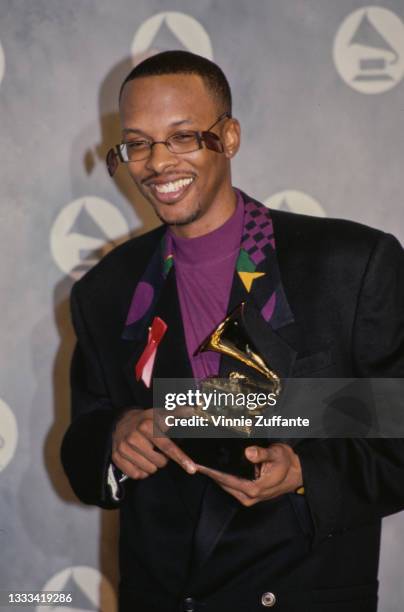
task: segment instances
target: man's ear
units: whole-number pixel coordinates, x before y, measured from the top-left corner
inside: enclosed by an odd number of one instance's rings
[[[238,120],[234,118],[228,119],[223,127],[222,140],[224,151],[225,156],[230,159],[234,157],[238,151],[240,146],[241,133],[240,124]]]

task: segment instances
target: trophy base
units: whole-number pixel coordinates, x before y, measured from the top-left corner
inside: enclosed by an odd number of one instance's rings
[[[255,477],[255,466],[245,456],[245,449],[250,446],[256,445],[261,446],[268,446],[268,441],[263,439],[246,438],[228,438],[224,439],[212,438],[201,438],[195,439],[173,438],[174,442],[196,463],[212,469],[234,475],[238,477],[253,480]]]

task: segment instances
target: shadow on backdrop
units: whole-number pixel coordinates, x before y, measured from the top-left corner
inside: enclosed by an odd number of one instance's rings
[[[123,164],[112,180],[108,175],[105,165],[105,157],[109,148],[120,141],[120,126],[118,108],[118,96],[120,85],[133,66],[131,59],[127,58],[118,64],[107,74],[100,86],[98,116],[99,125],[94,122],[72,140],[70,168],[73,200],[95,190],[88,187],[88,179],[101,164],[105,173],[105,179],[113,182],[135,213],[140,222],[140,227],[130,235],[138,235],[157,227],[160,223],[150,206],[141,196]],[[53,296],[54,312],[54,320],[59,334],[60,342],[53,366],[53,391],[54,421],[47,434],[43,451],[45,466],[54,490],[65,503],[85,507],[75,496],[62,469],[59,456],[63,436],[70,423],[70,400],[69,377],[70,364],[75,342],[75,337],[70,318],[69,297],[74,280],[69,276],[65,276],[55,287]],[[99,570],[109,580],[116,591],[118,582],[118,511],[100,511]],[[80,270],[75,269],[77,276],[90,266],[86,264],[86,260],[93,262],[94,258],[98,259],[129,236],[125,235],[108,242],[93,253],[88,253],[81,263]],[[81,537],[79,522],[74,522],[73,527],[77,533],[72,534],[72,542]],[[94,132],[98,127],[100,136],[99,142],[94,146]],[[100,609],[104,610],[103,602],[104,596],[102,586],[100,592]],[[76,560],[73,548],[70,552],[72,566]]]
[[[120,120],[118,110],[118,95],[122,82],[133,67],[132,59],[128,58],[117,65],[107,75],[101,85],[99,98],[100,140],[96,148],[98,159],[105,166],[105,157],[110,148],[121,141]],[[121,164],[111,181],[113,181],[126,200],[130,203],[141,222],[141,226],[137,234],[142,234],[158,226],[160,222],[154,213],[149,203],[144,199],[131,178],[124,164]],[[86,156],[84,161],[89,160]]]

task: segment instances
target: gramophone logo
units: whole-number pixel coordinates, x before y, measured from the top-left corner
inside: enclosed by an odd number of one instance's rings
[[[321,204],[312,197],[303,192],[295,190],[285,190],[268,197],[264,202],[267,207],[279,210],[315,216],[325,217],[326,214]]]
[[[14,456],[17,444],[18,436],[17,422],[13,413],[9,407],[4,401],[0,399],[0,473],[6,467]]]
[[[61,270],[71,276],[76,280],[113,248],[128,238],[129,230],[128,224],[120,211],[106,200],[93,196],[89,196],[75,200],[62,209],[52,227],[50,239],[50,248],[55,261]]]
[[[2,81],[4,76],[5,68],[5,59],[4,52],[0,41],[0,84]]]
[[[78,566],[74,567],[69,567],[54,575],[43,587],[42,591],[56,591],[71,595],[71,602],[59,603],[53,606],[36,606],[36,612],[62,611],[69,612],[116,612],[117,608],[116,597],[112,587],[108,580],[97,570],[91,567],[85,566]]]
[[[194,18],[182,12],[166,11],[157,14],[144,21],[137,31],[133,39],[131,50],[134,65],[138,63],[147,57],[162,51],[174,49],[179,50],[186,50],[211,59],[213,58],[213,53],[210,38],[203,26]]]
[[[382,7],[372,6],[353,11],[342,23],[335,37],[333,53],[335,65],[342,79],[355,90],[367,94],[374,94],[386,91],[393,87],[400,81],[404,74],[404,24],[395,13]]]

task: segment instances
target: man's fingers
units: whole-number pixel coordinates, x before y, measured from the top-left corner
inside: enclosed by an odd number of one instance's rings
[[[137,480],[139,479],[143,479],[149,476],[149,474],[133,464],[133,463],[114,453],[113,452],[112,459],[118,469],[119,469],[130,478]]]
[[[292,448],[283,444],[275,444],[267,449],[255,446],[246,448],[246,457],[252,458],[255,470],[255,480],[247,480],[200,465],[197,466],[199,472],[211,478],[224,490],[233,496],[245,506],[250,506],[258,502],[276,498],[285,493],[295,491],[297,487],[301,486],[303,481],[300,463]]]
[[[264,498],[262,495],[252,496],[248,495],[237,489],[223,485],[218,483],[221,488],[227,492],[235,497],[244,507],[249,507],[261,501],[266,500],[274,499],[278,497],[285,492],[278,485],[264,491]]]
[[[285,478],[285,473],[283,467],[279,466],[272,462],[265,462],[259,465],[260,469],[258,476],[255,480],[250,480],[239,478],[235,476],[211,469],[201,465],[197,466],[199,472],[208,476],[214,480],[222,487],[229,487],[242,493],[250,498],[262,497],[263,492],[271,497],[276,497],[279,491],[279,487]]]
[[[224,490],[238,500],[243,506],[248,507],[252,506],[253,505],[258,501],[260,501],[255,498],[252,498],[246,495],[240,491],[236,489],[222,485],[220,485],[223,490]]]
[[[135,452],[131,446],[127,446],[127,449],[121,447],[112,454],[112,458],[113,462],[117,464],[116,462],[120,459],[124,460],[136,467],[145,472],[149,475],[153,474],[157,471],[158,467],[153,463],[147,459],[141,454],[136,450]]]
[[[134,463],[143,470],[149,473],[154,473],[158,467],[164,467],[167,462],[167,457],[175,461],[190,474],[196,473],[196,465],[180,448],[165,435],[157,436],[155,430],[159,431],[159,427],[153,420],[153,409],[145,411],[142,415],[137,414],[131,415],[131,419],[126,422],[122,420],[121,427],[119,431],[120,435],[116,434],[115,441],[118,437],[119,441],[115,446],[114,451],[121,453],[128,459]],[[165,457],[153,449],[153,446],[161,450]]]
[[[261,463],[275,459],[279,454],[279,450],[275,450],[275,448],[269,447],[270,448],[265,448],[258,446],[250,446],[245,449],[245,455],[249,461],[255,464]]]
[[[132,450],[136,453],[142,455],[146,459],[159,468],[165,467],[168,461],[166,457],[161,453],[156,451],[153,447],[153,443],[148,439],[144,437],[139,435],[135,435],[128,439],[127,442],[129,449],[124,449],[124,443],[122,450],[127,454]]]
[[[206,466],[198,465],[197,467],[199,472],[210,477],[223,487],[225,486],[238,491],[249,497],[255,497],[259,495],[259,486],[256,481],[253,481],[236,477],[236,476],[208,468]]]
[[[154,437],[154,443],[165,455],[173,460],[177,463],[190,474],[194,474],[197,470],[197,466],[176,444],[166,437]]]
[[[166,457],[160,453],[156,452],[153,448],[152,442],[139,431],[134,431],[118,443],[113,443],[113,450],[142,469],[147,469],[148,473],[154,473],[150,466],[161,468],[165,466],[167,462]]]
[[[194,474],[196,471],[196,466],[192,460],[168,437],[161,432],[163,435],[156,435],[155,429],[160,432],[159,428],[151,419],[147,419],[140,424],[137,430],[146,437],[154,446],[158,448],[169,458],[170,458],[176,462],[190,474]]]

